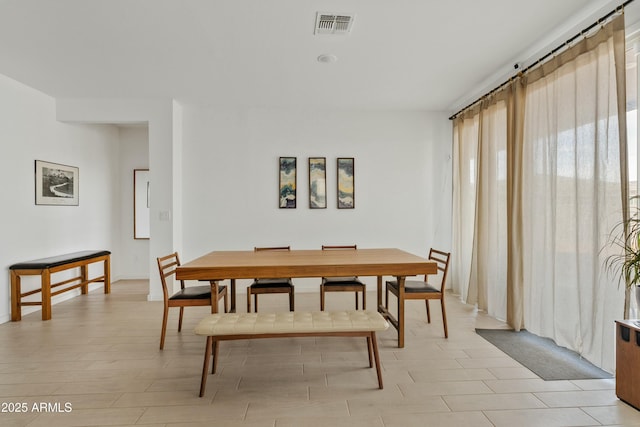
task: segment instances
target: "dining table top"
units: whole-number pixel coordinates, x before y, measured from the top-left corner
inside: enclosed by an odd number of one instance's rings
[[[281,277],[315,277],[364,276],[409,276],[425,274],[436,274],[437,266],[435,262],[396,248],[375,248],[373,249],[341,250],[293,250],[271,251],[213,251],[180,266],[176,270],[176,278],[180,280],[213,280]]]

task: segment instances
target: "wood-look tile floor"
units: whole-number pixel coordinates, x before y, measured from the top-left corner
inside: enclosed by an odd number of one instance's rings
[[[222,343],[218,374],[209,376],[205,398],[198,397],[205,339],[192,334],[193,326],[210,311],[203,307],[186,309],[184,331],[177,333],[177,309],[172,309],[164,351],[158,349],[162,310],[162,302],[146,302],[147,281],[121,281],[113,284],[110,296],[97,291],[53,306],[53,319],[42,323],[39,312],[25,316],[22,321],[0,324],[0,426],[188,426],[307,427],[518,426],[640,426],[640,413],[616,398],[614,380],[562,381],[543,381],[473,332],[476,327],[501,328],[506,326],[449,296],[447,302],[450,336],[445,340],[437,303],[432,304],[433,324],[426,324],[423,302],[408,301],[406,347],[398,350],[395,328],[378,334],[385,388],[378,390],[375,369],[369,369],[364,338],[322,338],[270,339]],[[285,295],[261,295],[261,311],[287,311]],[[315,311],[319,306],[318,293],[296,293],[296,308]],[[327,296],[327,309],[352,309],[353,297],[338,293]],[[238,294],[239,309],[244,310],[244,294]],[[375,295],[372,291],[367,298],[374,309]]]

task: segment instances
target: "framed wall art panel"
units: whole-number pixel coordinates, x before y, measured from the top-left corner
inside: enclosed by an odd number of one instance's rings
[[[296,203],[297,159],[296,157],[279,157],[279,208],[287,209],[296,208]]]
[[[355,196],[354,173],[354,158],[337,158],[337,207],[340,209],[353,209],[355,206]]]
[[[79,168],[71,166],[48,162],[39,160],[35,160],[35,205],[56,205],[79,206]]]
[[[326,157],[309,157],[309,207],[312,209],[322,209],[327,207],[326,192]]]

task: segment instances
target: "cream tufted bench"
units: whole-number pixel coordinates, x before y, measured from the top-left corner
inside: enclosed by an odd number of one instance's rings
[[[369,367],[373,367],[374,359],[378,379],[379,389],[383,388],[377,344],[375,332],[388,329],[388,322],[376,311],[330,311],[269,313],[218,313],[210,315],[201,320],[194,330],[197,335],[207,336],[200,392],[200,398],[204,395],[209,364],[209,360],[213,352],[213,360],[212,373],[216,372],[219,341],[261,338],[301,337],[336,336],[343,336],[366,337],[369,357]]]

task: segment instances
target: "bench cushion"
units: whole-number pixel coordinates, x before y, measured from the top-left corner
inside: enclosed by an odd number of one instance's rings
[[[195,334],[208,336],[256,334],[298,333],[364,331],[382,331],[388,328],[388,322],[377,311],[318,311],[316,312],[251,313],[222,313],[212,314],[201,320],[195,329]]]
[[[45,258],[14,264],[9,267],[12,270],[33,270],[50,268],[69,263],[86,260],[97,256],[110,255],[112,252],[105,250],[88,250]]]

